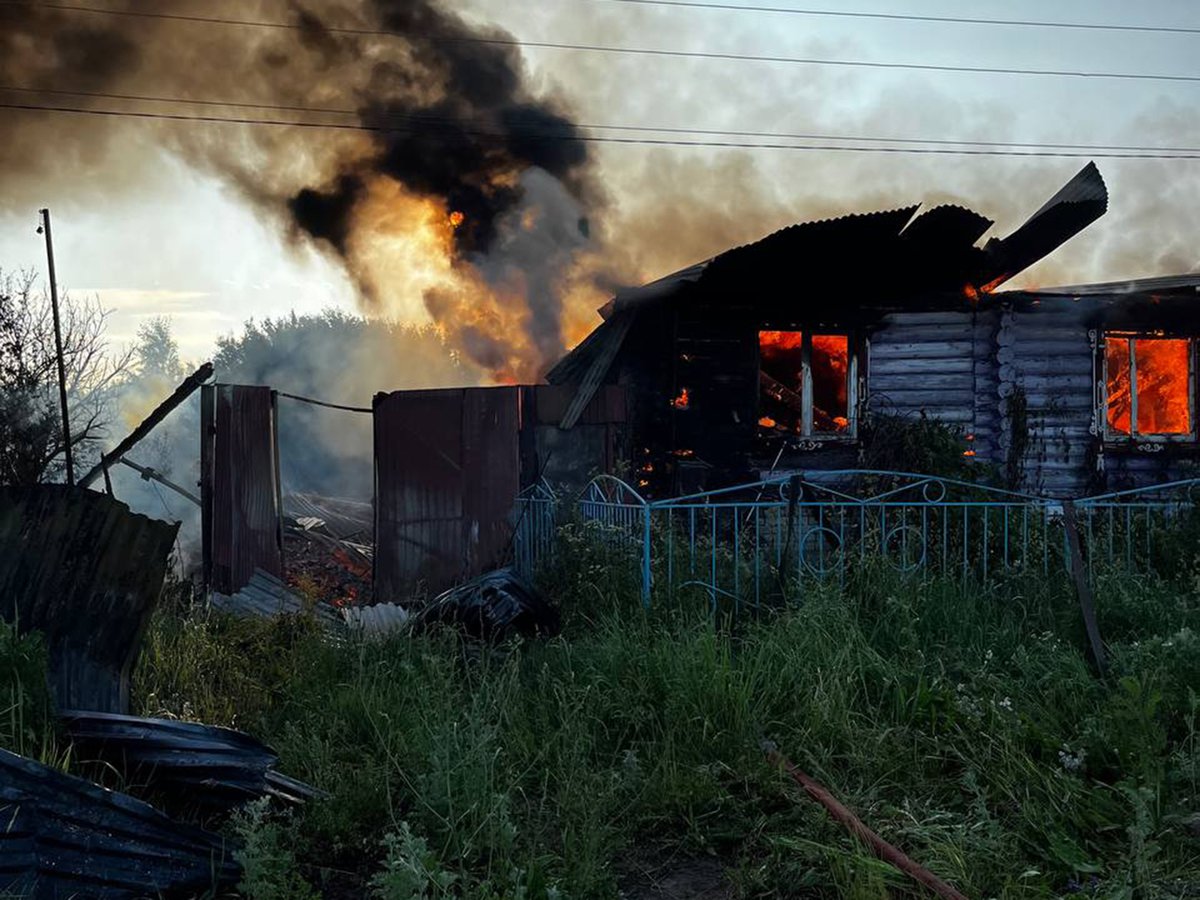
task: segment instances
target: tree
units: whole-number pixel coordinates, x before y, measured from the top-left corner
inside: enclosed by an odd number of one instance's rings
[[[6,273],[0,270],[0,485],[25,485],[58,479],[65,467],[52,312],[47,293],[36,289],[36,276],[31,272]],[[133,352],[110,355],[104,334],[108,315],[95,297],[77,301],[64,292],[60,299],[60,317],[73,453],[84,463],[95,456],[100,441],[106,436],[109,404],[119,380],[129,367]]]
[[[146,320],[139,326],[134,350],[137,372],[140,378],[164,382],[173,386],[184,377],[184,367],[180,358],[178,344],[172,333],[170,317],[157,316]]]

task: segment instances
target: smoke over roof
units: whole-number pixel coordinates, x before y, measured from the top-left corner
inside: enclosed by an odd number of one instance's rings
[[[589,242],[587,220],[598,194],[589,186],[590,156],[562,102],[532,91],[515,38],[497,29],[476,27],[434,0],[340,0],[292,4],[288,28],[228,30],[202,24],[183,32],[171,20],[78,14],[38,7],[0,7],[0,80],[50,90],[82,84],[94,92],[149,92],[159,96],[218,100],[293,110],[272,117],[337,124],[339,130],[292,132],[286,128],[248,128],[236,133],[162,128],[161,142],[198,166],[219,173],[279,220],[294,237],[310,239],[337,256],[358,286],[367,314],[410,316],[421,307],[447,333],[453,346],[503,379],[532,377],[566,347],[557,295],[590,279],[578,271]],[[103,153],[104,129],[82,117],[48,124],[31,116],[25,138],[0,153],[5,183],[39,165],[30,158],[52,128],[82,155]],[[171,13],[205,15],[204,3],[172,6]],[[85,101],[93,107],[113,108],[110,98]],[[137,5],[128,0],[116,8],[137,13]]]

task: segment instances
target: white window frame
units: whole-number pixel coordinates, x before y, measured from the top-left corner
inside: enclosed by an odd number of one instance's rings
[[[1177,335],[1158,332],[1114,331],[1104,333],[1099,355],[1100,369],[1098,386],[1100,399],[1099,417],[1105,442],[1112,444],[1159,443],[1196,443],[1198,439],[1197,415],[1200,411],[1200,397],[1198,397],[1197,374],[1200,369],[1200,337],[1192,335]],[[1185,340],[1189,343],[1188,364],[1188,383],[1191,432],[1187,434],[1142,434],[1137,431],[1138,406],[1136,357],[1133,342],[1138,340]],[[1109,382],[1108,353],[1110,343],[1114,341],[1124,343],[1128,362],[1131,398],[1130,409],[1130,432],[1126,433],[1114,431],[1110,425],[1107,387]]]
[[[797,433],[780,433],[757,426],[759,435],[767,438],[776,437],[798,438],[811,441],[849,441],[857,439],[860,386],[859,373],[859,347],[854,332],[835,329],[809,329],[797,327],[773,327],[761,326],[756,335],[761,346],[761,332],[774,331],[785,333],[802,333],[801,350],[801,431]],[[812,340],[814,336],[846,337],[848,359],[846,379],[847,414],[848,424],[844,431],[816,431],[814,427],[813,380],[811,363],[812,355]],[[762,391],[760,387],[758,395],[761,404]],[[762,417],[761,407],[756,422]],[[761,348],[758,364],[761,369]]]

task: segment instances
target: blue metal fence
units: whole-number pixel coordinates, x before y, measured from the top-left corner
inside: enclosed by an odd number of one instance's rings
[[[722,599],[734,605],[762,603],[772,595],[790,596],[807,579],[842,579],[857,565],[876,559],[902,573],[941,575],[982,582],[1013,574],[1064,571],[1068,558],[1063,520],[1063,501],[946,478],[876,470],[841,470],[776,476],[756,483],[652,502],[611,475],[598,477],[572,502],[554,500],[544,488],[528,504],[516,541],[520,563],[531,571],[555,551],[556,523],[574,516],[605,551],[608,565],[624,567],[639,580],[644,602],[687,585],[703,588],[714,605]],[[1089,569],[1110,565],[1144,572],[1153,568],[1156,543],[1200,498],[1200,478],[1076,501],[1076,511]]]

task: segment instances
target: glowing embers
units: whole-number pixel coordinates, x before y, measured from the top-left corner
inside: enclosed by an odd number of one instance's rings
[[[691,399],[690,391],[687,387],[683,387],[678,395],[671,400],[671,405],[674,409],[683,411],[690,409]]]
[[[804,435],[848,435],[851,429],[850,420],[851,355],[849,337],[843,334],[807,334],[801,331],[759,331],[760,369],[760,417],[757,421],[761,434],[789,433]]]
[[[1194,340],[1120,335],[1109,334],[1105,339],[1105,383],[1107,428],[1109,435],[1118,437],[1189,436],[1194,433],[1194,391],[1195,375],[1193,371]]]

